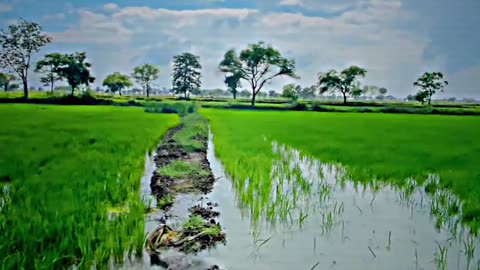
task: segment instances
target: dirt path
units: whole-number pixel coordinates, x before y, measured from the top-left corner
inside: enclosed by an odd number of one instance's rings
[[[203,200],[199,203],[191,205],[189,209],[189,217],[185,217],[186,221],[178,231],[173,230],[168,224],[169,218],[172,214],[170,210],[175,202],[175,196],[181,194],[207,194],[212,190],[215,179],[211,171],[209,162],[207,158],[208,131],[206,121],[198,114],[192,114],[182,118],[182,124],[169,131],[156,151],[155,161],[157,168],[151,179],[150,186],[153,194],[157,200],[157,209],[165,212],[160,219],[158,228],[148,236],[147,248],[153,264],[168,265],[168,269],[188,269],[188,263],[181,256],[177,259],[166,258],[162,257],[165,252],[172,249],[184,254],[195,254],[200,251],[214,247],[217,243],[225,243],[226,237],[216,219],[221,213],[214,211],[216,203]],[[215,265],[208,269],[217,269]]]

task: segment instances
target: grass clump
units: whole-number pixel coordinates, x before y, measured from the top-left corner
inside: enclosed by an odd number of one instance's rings
[[[164,210],[170,207],[174,204],[174,196],[170,194],[168,194],[157,202],[157,207],[162,210]]]
[[[171,113],[178,114],[182,116],[193,113],[197,111],[197,106],[195,102],[149,102],[145,104],[145,110],[146,112],[155,113]]]
[[[75,265],[80,269],[90,269],[95,265],[99,268],[105,267],[113,257],[120,263],[126,253],[142,252],[144,241],[144,208],[140,196],[140,180],[143,173],[146,152],[154,149],[168,129],[178,124],[179,120],[176,115],[145,114],[141,108],[127,108],[96,106],[56,106],[15,104],[11,105],[0,105],[0,121],[3,125],[0,134],[0,174],[11,177],[8,202],[0,209],[0,261],[3,269],[65,269]],[[121,208],[111,206],[128,206],[128,212]],[[109,214],[114,214],[114,218],[109,220]]]
[[[207,171],[201,168],[200,164],[193,164],[180,160],[175,160],[170,164],[159,169],[159,174],[161,175],[170,177],[174,179],[179,179],[186,178],[193,175],[205,176],[209,175]]]
[[[178,132],[173,137],[178,144],[188,153],[195,152],[205,152],[207,147],[205,140],[208,136],[208,132],[207,123],[205,119],[199,114],[189,114],[182,118],[183,128]]]

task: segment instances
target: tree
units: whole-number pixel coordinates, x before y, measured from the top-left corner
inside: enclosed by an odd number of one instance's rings
[[[421,102],[422,104],[423,105],[428,97],[428,93],[425,91],[419,91],[418,93],[413,96],[414,100]]]
[[[3,86],[4,91],[7,91],[11,89],[11,81],[12,83],[15,79],[15,76],[10,74],[2,73],[0,73],[0,84],[2,88]]]
[[[368,96],[372,99],[378,94],[380,88],[378,86],[370,85],[368,86],[364,86],[362,92],[363,95]]]
[[[63,80],[64,79],[55,72],[59,67],[59,66],[63,64],[65,59],[64,55],[57,53],[52,53],[44,56],[44,58],[36,63],[35,72],[44,74],[45,76],[40,78],[40,82],[45,86],[50,86],[51,93],[53,93],[54,87],[55,82]]]
[[[301,86],[296,86],[292,83],[293,84],[288,84],[283,87],[282,92],[282,97],[290,99],[291,101],[295,101],[298,100],[299,96],[299,92],[301,91]]]
[[[39,51],[42,47],[51,42],[51,37],[41,33],[42,28],[39,24],[21,19],[18,23],[9,25],[7,30],[0,30],[0,68],[11,68],[18,76],[22,80],[25,99],[28,99],[28,74],[30,67],[31,58],[33,54]]]
[[[359,98],[360,97],[365,93],[364,90],[363,90],[359,87],[355,87],[351,92],[351,96],[355,99]]]
[[[250,85],[252,94],[251,105],[254,106],[256,97],[266,83],[270,83],[275,77],[286,76],[293,78],[299,78],[295,74],[295,61],[292,59],[283,58],[279,51],[267,45],[263,41],[256,44],[250,44],[247,48],[240,52],[239,57],[234,50],[230,50],[225,54],[224,58],[219,65],[219,69],[223,72],[233,75],[237,75],[244,80]]]
[[[149,96],[152,82],[158,79],[160,71],[159,67],[156,66],[151,64],[143,64],[145,65],[135,67],[132,76],[136,81],[137,83],[141,85],[142,88],[144,93],[146,93],[147,99]]]
[[[388,91],[385,87],[380,87],[378,91],[381,96],[385,96],[386,95]]]
[[[95,78],[90,75],[90,70],[91,64],[85,61],[87,57],[85,52],[76,52],[72,54],[62,54],[59,58],[60,64],[52,71],[62,78],[66,79],[70,86],[71,92],[72,97],[76,88],[81,85],[88,85],[94,82]]]
[[[245,89],[239,92],[239,96],[243,97],[248,98],[252,95],[251,94],[248,90]]]
[[[313,86],[306,87],[300,90],[298,94],[299,98],[306,99],[311,99],[315,98],[315,93],[317,90],[315,85],[311,85]]]
[[[190,93],[198,91],[201,85],[201,71],[200,71],[202,67],[199,61],[199,57],[190,53],[184,53],[174,57],[173,75],[173,87],[172,91],[176,94],[184,94],[185,99],[189,97]]]
[[[225,81],[224,81],[227,86],[229,91],[233,94],[233,99],[236,99],[237,92],[237,88],[241,87],[240,79],[242,79],[239,76],[235,75],[230,75],[225,77]]]
[[[269,92],[268,90],[268,97],[273,98],[279,97],[278,96],[278,95],[274,90],[270,90]]]
[[[122,89],[132,86],[132,82],[131,82],[129,77],[118,72],[109,75],[105,78],[103,82],[103,86],[106,86],[111,93],[114,94],[115,92],[119,92],[120,96],[122,95]]]
[[[425,72],[420,78],[419,77],[415,83],[414,81],[414,86],[416,86],[420,87],[422,92],[425,92],[426,97],[428,101],[428,105],[432,104],[431,103],[432,96],[438,91],[439,91],[443,92],[446,85],[448,85],[448,81],[444,80],[443,81],[444,75],[440,72]]]
[[[340,72],[340,73],[334,70],[332,70],[326,73],[319,73],[319,81],[318,83],[321,93],[324,93],[328,91],[337,91],[343,95],[344,105],[347,101],[347,96],[351,94],[352,90],[358,88],[357,76],[365,77],[367,71],[364,69],[356,66],[352,66],[348,68]]]

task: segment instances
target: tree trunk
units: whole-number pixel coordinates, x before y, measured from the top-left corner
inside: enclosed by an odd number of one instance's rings
[[[51,82],[51,92],[50,90],[51,94],[53,94],[54,88],[54,84],[55,83]]]
[[[189,97],[187,95],[187,91],[185,91],[184,94],[184,98],[185,98]]]
[[[4,83],[6,84],[3,84],[4,91],[7,92],[8,88],[8,84]]]
[[[430,95],[428,99],[428,105],[431,105],[431,100],[432,96]]]
[[[253,93],[251,103],[252,106],[255,106],[255,101],[256,95],[254,91]]]
[[[29,94],[28,89],[28,83],[26,79],[22,79],[23,83],[24,97],[26,99],[28,99]]]
[[[347,104],[347,98],[346,93],[341,93],[343,94],[343,98],[344,104]]]
[[[147,84],[146,91],[146,95],[148,99],[149,97],[149,91],[150,93],[149,89],[150,90],[148,85]]]
[[[122,96],[122,92],[120,88],[119,91],[119,95]]]
[[[74,96],[74,92],[75,88],[72,84],[71,89],[71,96]]]
[[[235,91],[231,92],[233,93],[233,99],[236,99],[236,96],[237,92]]]

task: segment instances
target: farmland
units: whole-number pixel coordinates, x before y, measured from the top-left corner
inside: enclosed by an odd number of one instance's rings
[[[478,219],[480,210],[479,189],[478,183],[480,176],[478,170],[480,145],[476,140],[480,134],[480,119],[475,117],[400,115],[340,113],[278,112],[260,112],[204,109],[202,112],[210,121],[216,147],[216,152],[227,170],[234,179],[255,179],[257,187],[261,188],[269,178],[273,157],[271,142],[273,141],[293,147],[324,162],[340,163],[347,167],[353,180],[366,183],[376,179],[399,185],[405,184],[407,178],[412,177],[421,183],[426,179],[428,174],[439,174],[442,187],[450,189],[464,201],[464,216],[463,221],[475,227],[479,226]]]
[[[56,269],[75,264],[86,270],[95,262],[100,266],[106,264],[113,256],[122,261],[125,253],[143,249],[144,238],[143,225],[143,206],[140,199],[140,178],[143,171],[146,152],[154,149],[166,131],[179,123],[177,115],[147,114],[137,108],[42,106],[32,105],[1,105],[0,110],[0,121],[2,125],[0,132],[0,183],[9,187],[8,201],[2,209],[0,217],[0,249],[2,269]],[[114,213],[114,218],[108,221],[109,213]]]

